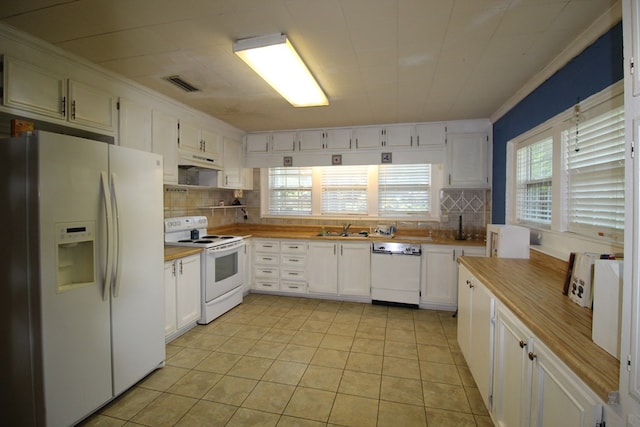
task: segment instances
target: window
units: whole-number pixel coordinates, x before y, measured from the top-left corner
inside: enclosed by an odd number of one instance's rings
[[[426,219],[437,219],[439,212],[439,204],[435,202],[441,183],[441,168],[428,164],[406,165],[333,166],[300,168],[287,167],[263,169],[263,185],[269,189],[262,193],[263,207],[262,215],[287,216],[303,215],[321,217],[346,217],[389,218],[408,217]]]
[[[379,165],[378,211],[380,216],[394,216],[410,214],[426,214],[430,211],[431,199],[430,195],[431,175],[431,164],[421,164],[417,165]]]
[[[623,235],[624,223],[624,109],[620,106],[607,112],[580,122],[577,135],[575,127],[565,130],[563,134],[566,156],[568,206],[567,207],[567,230],[594,236],[608,236],[617,239],[616,234]]]
[[[551,222],[552,182],[552,160],[553,138],[549,137],[517,149],[516,172],[517,179],[516,200],[516,217],[518,222],[539,224],[548,226]]]
[[[508,147],[507,206],[508,222],[564,234],[562,238],[564,242],[576,242],[585,237],[602,241],[594,243],[603,247],[618,246],[624,239],[625,135],[623,93],[623,83],[620,82],[580,102],[579,111],[572,107],[509,142]],[[556,237],[546,241],[561,242]]]
[[[268,185],[269,185],[269,213],[275,215],[310,215],[312,211],[312,168],[309,167],[305,168],[273,168],[269,169]]]
[[[367,204],[368,184],[368,166],[334,166],[321,168],[322,184],[322,214],[338,214],[342,213],[355,214],[366,214],[368,206]]]

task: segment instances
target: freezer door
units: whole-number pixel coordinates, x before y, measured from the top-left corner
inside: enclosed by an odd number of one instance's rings
[[[101,190],[101,172],[108,169],[108,144],[56,134],[40,132],[37,139],[40,204],[39,208],[40,262],[41,273],[40,288],[43,368],[47,426],[72,425],[112,398],[109,300],[103,300],[103,281],[105,273],[105,238],[104,195]],[[68,224],[94,224],[94,253],[90,255],[85,250],[86,257],[79,255],[73,242],[61,244],[59,233]],[[81,279],[73,278],[73,271],[81,271]],[[60,281],[69,273],[73,279]],[[72,286],[60,286],[61,283],[76,283]],[[96,275],[87,274],[92,269]]]
[[[160,155],[117,146],[109,146],[110,175],[115,221],[116,248],[114,280],[111,287],[113,364],[114,394],[118,395],[158,367],[165,360],[164,329],[164,302],[163,203],[163,163]]]

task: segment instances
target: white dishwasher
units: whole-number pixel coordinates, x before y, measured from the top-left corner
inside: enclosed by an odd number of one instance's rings
[[[421,250],[420,245],[395,242],[373,242],[371,258],[371,278],[372,282],[371,291],[372,302],[375,304],[388,303],[407,305],[417,308],[420,300],[420,284]]]

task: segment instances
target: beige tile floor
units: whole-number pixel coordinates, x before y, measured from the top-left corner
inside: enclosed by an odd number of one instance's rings
[[[456,342],[456,321],[449,312],[410,309],[346,302],[250,294],[241,305],[206,326],[198,326],[167,345],[167,365],[151,374],[122,396],[85,421],[86,426],[427,426],[489,426],[493,425]]]

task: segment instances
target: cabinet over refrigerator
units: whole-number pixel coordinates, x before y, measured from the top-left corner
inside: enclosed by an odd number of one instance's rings
[[[158,155],[79,138],[39,131],[26,136],[0,141],[0,199],[4,200],[0,213],[1,234],[4,238],[4,256],[0,257],[0,326],[4,342],[0,357],[3,368],[0,377],[3,421],[10,425],[67,426],[80,421],[162,364],[165,357],[164,339],[162,158]]]

